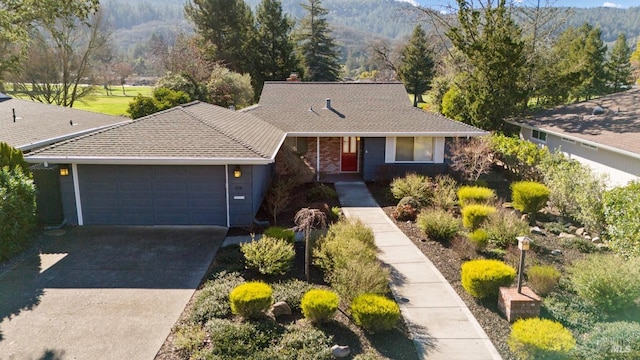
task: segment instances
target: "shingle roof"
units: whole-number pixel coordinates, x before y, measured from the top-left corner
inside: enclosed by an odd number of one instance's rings
[[[292,135],[339,135],[355,134],[363,136],[368,135],[416,134],[450,136],[475,136],[487,133],[474,127],[431,113],[423,111],[412,106],[402,83],[322,83],[300,82],[266,82],[258,105],[242,110],[255,115]],[[331,109],[326,109],[326,99],[330,99]]]
[[[71,135],[76,136],[84,133],[130,120],[126,118],[96,113],[53,105],[46,104],[24,100],[10,98],[0,102],[0,140],[25,151],[44,146]],[[14,110],[16,119],[14,120]]]
[[[254,163],[267,163],[272,162],[285,134],[271,125],[251,115],[200,102],[193,102],[117,126],[69,140],[32,153],[25,158],[32,161],[48,161],[53,163],[72,160],[77,163],[185,164]]]
[[[559,107],[538,113],[526,119],[517,122],[562,136],[572,137],[603,145],[637,154],[640,154],[640,88],[604,96],[599,98]],[[593,109],[600,106],[604,111],[603,115],[593,115]]]

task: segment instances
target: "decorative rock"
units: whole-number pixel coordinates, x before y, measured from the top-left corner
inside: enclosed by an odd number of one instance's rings
[[[590,235],[585,235],[582,237],[586,240],[591,241],[592,239]]]
[[[575,238],[576,236],[572,234],[566,232],[562,232],[557,236],[560,238]]]
[[[568,226],[568,231],[573,234],[575,234],[578,229],[576,226],[572,225]]]
[[[559,256],[562,255],[562,251],[558,249],[551,251],[551,254],[555,256]]]
[[[602,242],[601,238],[597,236],[591,239],[592,243],[601,244]]]
[[[537,226],[535,226],[530,229],[531,233],[536,234],[544,235],[545,234],[543,230],[539,227]]]
[[[281,301],[274,304],[273,303],[272,310],[272,314],[276,317],[280,316],[281,315],[291,315],[292,313],[290,306],[285,302]]]
[[[598,243],[597,245],[596,243],[596,246],[599,250],[604,251],[609,251],[610,249],[608,245],[602,243]]]
[[[335,345],[331,347],[331,349],[332,355],[337,358],[341,358],[346,357],[351,354],[350,353],[350,346],[345,346]]]
[[[528,214],[524,214],[521,216],[521,220],[527,222],[529,222],[529,218]]]
[[[586,235],[585,230],[585,228],[583,227],[576,229],[575,233],[577,236],[581,236]]]

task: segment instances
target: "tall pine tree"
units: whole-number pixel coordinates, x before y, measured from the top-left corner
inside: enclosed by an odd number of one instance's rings
[[[614,45],[609,57],[607,64],[607,71],[608,79],[612,87],[613,92],[617,92],[624,86],[631,84],[631,78],[632,70],[630,61],[631,51],[627,43],[626,37],[624,33],[620,33]]]
[[[242,0],[192,0],[185,5],[185,16],[194,24],[196,31],[203,39],[207,51],[213,55],[211,60],[218,61],[233,71],[241,73],[253,73],[253,61],[255,48],[253,44],[254,32],[254,20],[250,7]]]
[[[594,28],[591,24],[585,23],[577,30],[578,36],[574,39],[569,55],[573,60],[579,66],[577,86],[570,92],[576,100],[584,99],[586,100],[590,99],[594,96],[604,93],[606,84],[606,75],[605,68],[607,48],[601,38],[602,33],[600,28]]]
[[[281,2],[278,0],[264,0],[257,6],[256,17],[256,55],[255,60],[256,70],[254,78],[256,85],[256,96],[260,94],[264,81],[273,80],[284,80],[292,72],[298,71],[299,63],[295,55],[294,50],[295,45],[292,38],[291,33],[293,26],[293,21],[287,16],[283,15]]]
[[[399,75],[403,82],[407,91],[415,96],[413,104],[416,108],[423,93],[432,87],[430,85],[434,75],[434,68],[435,64],[432,52],[427,45],[427,41],[426,34],[419,24],[414,29],[411,37],[407,45],[403,48],[401,56],[401,64],[398,69]]]
[[[340,77],[341,68],[339,61],[339,57],[334,40],[330,34],[330,29],[326,19],[328,11],[321,7],[321,0],[306,0],[309,2],[301,4],[308,13],[301,21],[298,31],[299,52],[300,52],[304,67],[304,79],[311,81],[337,81]]]

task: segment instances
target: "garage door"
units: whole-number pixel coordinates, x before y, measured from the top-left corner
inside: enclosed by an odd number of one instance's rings
[[[84,225],[219,225],[226,226],[225,166],[126,166],[104,165],[78,165],[79,186]]]

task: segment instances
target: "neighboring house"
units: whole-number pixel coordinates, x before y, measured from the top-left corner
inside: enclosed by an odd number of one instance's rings
[[[0,92],[0,142],[5,142],[12,146],[21,150],[25,153],[58,142],[120,123],[132,121],[127,118],[112,116],[64,107],[25,100],[12,98]]]
[[[77,137],[30,153],[24,158],[31,163],[57,165],[60,169],[60,192],[63,212],[67,223],[80,225],[101,224],[134,225],[204,225],[243,226],[251,224],[272,177],[272,164],[285,136],[284,132],[251,115],[200,102],[193,102],[136,120]]]
[[[640,179],[640,89],[637,88],[595,99],[581,102],[538,113],[528,118],[512,122],[520,127],[521,138],[546,146],[552,150],[560,150],[569,157],[589,166],[597,173],[608,175],[609,186],[621,186],[631,181]]]
[[[452,138],[482,136],[488,133],[471,126],[431,113],[426,112],[412,106],[402,83],[354,83],[266,82],[258,105],[242,110],[272,124],[287,133],[286,143],[296,148],[316,171],[317,179],[322,180],[328,175],[351,173],[360,175],[364,181],[388,178],[411,171],[433,174],[444,171],[447,144]]]

